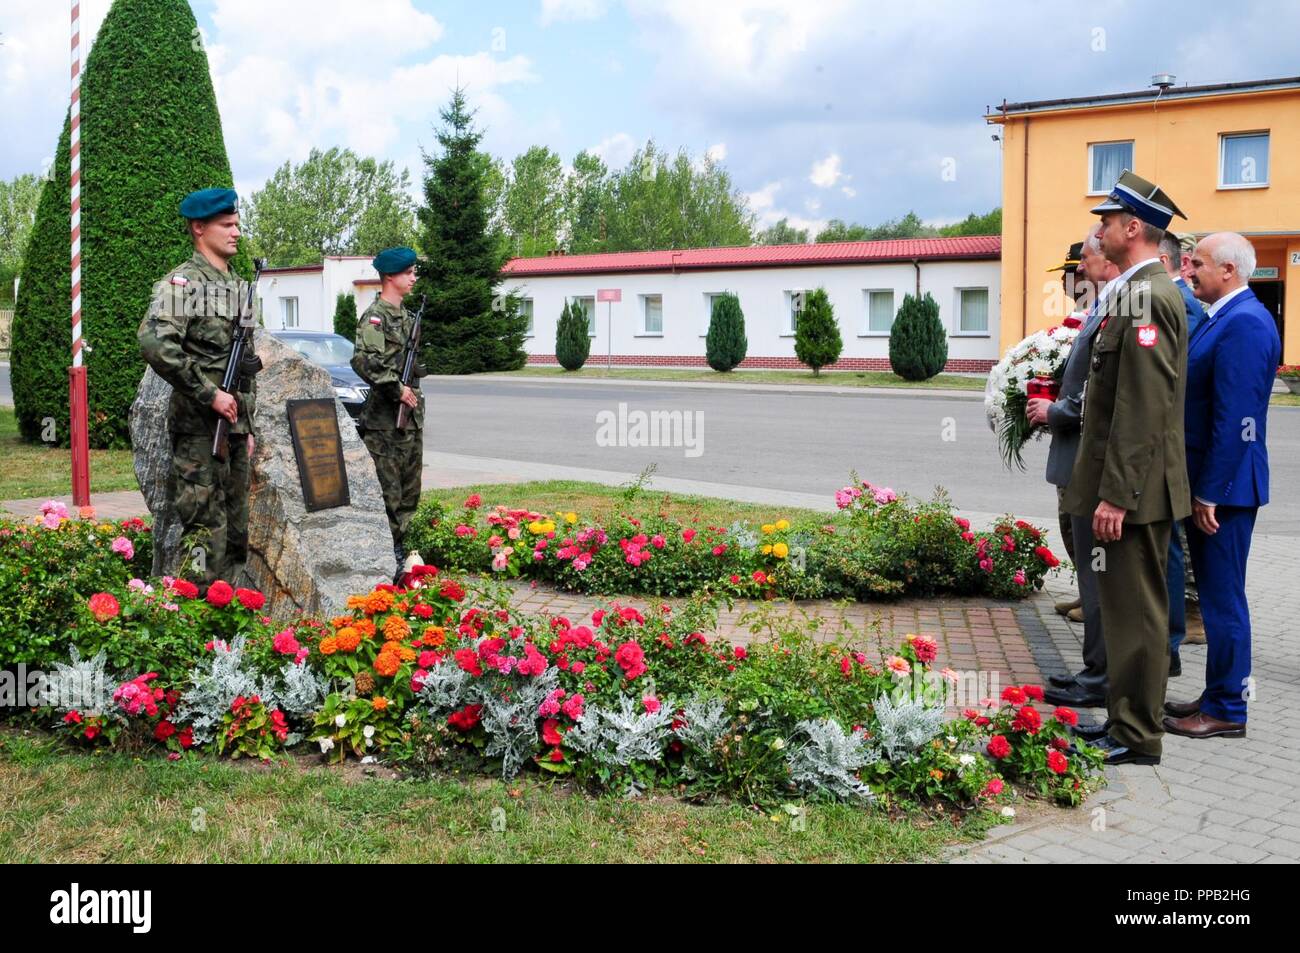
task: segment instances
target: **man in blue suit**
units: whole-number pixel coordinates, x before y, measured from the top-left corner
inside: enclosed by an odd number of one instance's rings
[[[1185,557],[1180,530],[1181,524],[1176,523],[1172,529],[1168,553],[1167,584],[1169,607],[1170,677],[1181,676],[1180,647],[1186,636],[1186,598]],[[1167,273],[1184,298],[1189,340],[1204,314],[1202,306],[1193,293],[1184,275],[1184,270],[1189,270],[1191,253],[1184,253],[1184,242],[1173,232],[1167,231],[1159,244],[1160,260]]]
[[[1187,526],[1192,562],[1197,577],[1208,648],[1205,692],[1193,702],[1166,704],[1165,731],[1192,738],[1245,737],[1248,699],[1253,691],[1251,676],[1251,628],[1245,590],[1245,574],[1257,509],[1268,502],[1269,476],[1266,442],[1267,409],[1282,348],[1274,320],[1247,285],[1255,266],[1255,250],[1243,236],[1233,233],[1215,233],[1201,240],[1193,256],[1193,283],[1197,296],[1207,304],[1207,313],[1189,342],[1185,423],[1188,473],[1193,496],[1193,512]]]

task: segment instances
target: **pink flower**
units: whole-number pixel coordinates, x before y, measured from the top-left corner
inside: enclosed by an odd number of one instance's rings
[[[886,659],[885,663],[885,667],[896,674],[901,675],[907,675],[911,673],[911,667],[907,660],[899,656],[895,655]]]
[[[891,488],[873,488],[873,495],[876,503],[882,505],[891,503],[897,500],[897,495]]]
[[[1017,570],[1013,578],[1016,585],[1023,586],[1027,584],[1027,580],[1023,570]]]
[[[999,778],[992,778],[986,785],[982,793],[986,797],[994,797],[1002,793],[1004,786],[1003,781]]]
[[[124,536],[118,536],[113,541],[111,545],[111,551],[122,556],[127,562],[134,558],[134,547],[130,540]]]
[[[626,680],[633,680],[646,672],[648,668],[644,662],[644,650],[634,641],[630,641],[620,646],[615,653],[615,661],[623,669]]]
[[[460,524],[455,527],[454,533],[458,537],[464,538],[463,537],[476,535],[476,529],[465,524]]]
[[[564,715],[577,722],[582,717],[585,700],[583,694],[575,694],[562,704],[561,709]]]
[[[684,542],[689,543],[693,540],[696,534],[696,530],[688,528],[682,531],[681,536]]]
[[[656,698],[652,696],[647,696],[641,700],[648,714],[655,714],[661,709],[661,702]]]
[[[657,549],[663,549],[666,545],[666,538],[661,534],[657,534],[650,540],[650,544]]]
[[[743,660],[747,658],[747,649],[743,646],[734,646],[733,653],[734,657],[739,660]]]
[[[482,501],[481,495],[477,493],[474,493],[467,498],[463,504],[465,509],[476,509],[481,505]]]
[[[294,634],[292,628],[287,628],[273,636],[273,648],[277,653],[285,655],[295,655],[300,651],[301,647]]]

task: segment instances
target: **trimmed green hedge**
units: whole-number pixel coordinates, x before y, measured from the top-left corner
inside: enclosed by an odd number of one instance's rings
[[[86,63],[82,86],[82,302],[84,339],[94,350],[84,358],[88,369],[91,447],[129,447],[128,413],[145,367],[138,350],[136,331],[148,308],[153,283],[192,255],[192,245],[177,209],[190,190],[233,184],[216,101],[194,16],[185,0],[117,0],[106,17]],[[24,439],[39,442],[44,417],[56,419],[58,443],[68,446],[68,368],[70,364],[69,128],[65,119],[52,176],[43,189],[26,261],[15,314],[11,363],[16,416]],[[249,267],[242,253],[234,267],[247,276]]]

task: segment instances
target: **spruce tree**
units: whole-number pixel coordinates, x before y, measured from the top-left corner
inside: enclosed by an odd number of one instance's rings
[[[906,295],[891,329],[889,344],[889,355],[892,371],[908,381],[923,381],[935,376],[943,369],[947,361],[947,336],[939,316],[939,306],[928,292],[919,300],[912,295]]]
[[[590,339],[588,319],[585,309],[576,301],[566,302],[557,323],[556,354],[558,362],[567,370],[572,371],[581,368],[589,356],[590,348]]]
[[[358,321],[358,317],[355,296],[344,292],[338,294],[336,301],[336,307],[333,320],[334,332],[354,342]]]
[[[747,352],[747,339],[745,334],[744,317],[738,298],[734,293],[724,293],[713,298],[709,327],[706,337],[706,360],[713,369],[720,372],[729,372],[743,361]]]
[[[90,446],[99,448],[129,446],[128,412],[145,368],[138,349],[136,330],[148,311],[153,284],[194,253],[178,208],[185,194],[199,189],[233,184],[208,66],[194,17],[185,0],[115,0],[86,59],[81,90],[81,263],[82,314],[88,384]],[[13,328],[11,360],[15,409],[23,438],[40,441],[45,417],[53,417],[58,443],[68,445],[68,369],[71,359],[69,236],[69,129],[66,119],[49,179],[44,186],[23,271]],[[232,264],[244,277],[252,277],[247,256],[241,253]]]
[[[464,91],[457,87],[448,106],[440,112],[444,125],[436,134],[442,152],[427,156],[423,206],[418,211],[421,250],[424,256],[417,264],[417,281],[410,301],[428,295],[422,334],[422,362],[432,371],[456,374],[519,369],[527,361],[523,345],[527,322],[514,296],[495,292],[507,254],[499,235],[490,228],[484,188],[490,164],[477,149],[482,134],[474,128]]]
[[[815,377],[822,367],[836,362],[842,353],[843,343],[840,330],[834,315],[833,307],[824,288],[819,288],[806,295],[803,308],[796,326],[795,341],[795,354],[800,361],[813,369]]]

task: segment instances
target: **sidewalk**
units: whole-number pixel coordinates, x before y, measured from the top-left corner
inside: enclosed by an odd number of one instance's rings
[[[424,381],[465,380],[548,385],[553,384],[575,384],[618,387],[640,387],[710,389],[740,392],[769,392],[793,394],[825,394],[868,397],[892,396],[943,399],[984,400],[983,390],[923,388],[852,386],[825,384],[791,384],[660,380],[628,378],[567,378],[560,375],[516,375],[484,373],[463,377],[427,377]]]

